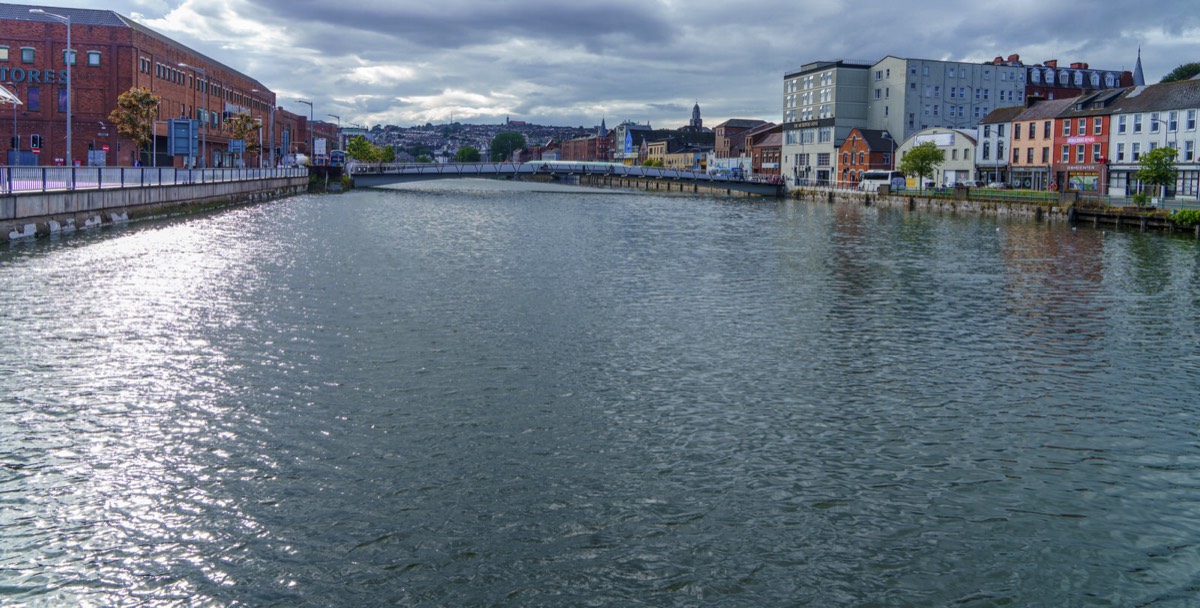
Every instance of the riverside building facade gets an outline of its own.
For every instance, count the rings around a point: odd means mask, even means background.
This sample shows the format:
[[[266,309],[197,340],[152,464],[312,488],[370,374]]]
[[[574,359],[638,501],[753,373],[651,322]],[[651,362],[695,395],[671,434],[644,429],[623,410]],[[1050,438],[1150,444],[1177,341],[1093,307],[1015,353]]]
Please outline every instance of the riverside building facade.
[[[142,165],[228,167],[240,162],[248,166],[272,163],[270,151],[262,160],[254,152],[241,159],[229,150],[231,135],[223,119],[239,113],[248,113],[262,123],[262,141],[268,146],[275,142],[276,152],[283,152],[282,109],[276,107],[276,94],[254,78],[212,59],[112,11],[0,3],[0,82],[20,99],[23,104],[0,108],[0,132],[9,130],[7,164],[50,165],[65,163],[67,155],[67,110],[70,103],[72,132],[69,157],[78,165]],[[123,92],[143,86],[162,98],[154,129],[156,144],[139,155],[132,140],[118,136],[108,117]],[[197,119],[202,135],[196,158],[167,156],[167,119]],[[70,19],[72,54],[67,51],[67,25],[54,16]],[[67,95],[67,61],[71,61],[71,93]],[[308,134],[300,134],[299,144],[307,142]]]

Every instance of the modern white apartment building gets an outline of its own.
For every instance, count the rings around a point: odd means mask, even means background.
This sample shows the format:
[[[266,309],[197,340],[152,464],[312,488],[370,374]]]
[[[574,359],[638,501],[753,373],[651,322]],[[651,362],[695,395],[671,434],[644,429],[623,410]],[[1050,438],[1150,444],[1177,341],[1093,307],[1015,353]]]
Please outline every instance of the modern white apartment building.
[[[845,60],[812,62],[784,75],[783,116],[782,174],[788,186],[830,185],[838,173],[837,149],[853,127],[866,127],[868,108],[867,86],[870,63]]]

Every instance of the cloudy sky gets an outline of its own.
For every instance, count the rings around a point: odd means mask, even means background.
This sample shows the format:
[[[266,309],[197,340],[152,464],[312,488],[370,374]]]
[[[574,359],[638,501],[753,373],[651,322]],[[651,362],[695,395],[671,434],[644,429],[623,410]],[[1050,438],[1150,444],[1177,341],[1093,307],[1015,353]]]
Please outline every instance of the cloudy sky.
[[[300,114],[308,111],[296,98],[313,99],[318,119],[339,114],[342,124],[409,126],[429,122],[499,123],[506,117],[543,124],[590,127],[606,117],[609,125],[628,119],[668,128],[686,125],[693,103],[700,103],[706,126],[731,118],[781,119],[783,73],[815,60],[837,59],[876,60],[886,55],[979,62],[1016,53],[1028,64],[1056,58],[1061,64],[1080,61],[1102,69],[1132,69],[1140,45],[1147,82],[1155,82],[1179,64],[1200,60],[1200,13],[1194,0],[971,0],[766,0],[741,2],[701,0],[355,0],[109,0],[102,4],[259,80],[277,93],[280,105]],[[97,8],[96,0],[51,0],[57,6]]]

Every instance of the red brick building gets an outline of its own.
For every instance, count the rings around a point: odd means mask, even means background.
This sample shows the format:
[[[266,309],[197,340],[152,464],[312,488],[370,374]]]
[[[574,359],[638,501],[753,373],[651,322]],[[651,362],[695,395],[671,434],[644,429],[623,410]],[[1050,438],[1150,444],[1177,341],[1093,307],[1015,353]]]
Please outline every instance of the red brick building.
[[[746,140],[743,136],[746,132],[766,124],[766,121],[755,119],[731,119],[717,125],[713,130],[714,136],[714,154],[716,158],[735,158],[740,156],[744,153],[748,153],[748,148],[742,147]]]
[[[782,125],[769,123],[747,132],[753,134],[746,137],[745,147],[750,153],[752,174],[758,176],[771,176],[778,177],[780,173],[783,137],[782,132]]]
[[[70,157],[78,164],[131,166],[135,161],[162,166],[182,166],[186,158],[167,156],[167,119],[192,118],[204,125],[203,150],[198,150],[197,165],[217,167],[234,165],[236,158],[227,148],[231,137],[223,118],[245,112],[262,121],[264,143],[269,145],[275,94],[258,81],[112,11],[103,10],[45,7],[46,14],[31,13],[28,5],[0,4],[0,81],[23,101],[21,106],[0,108],[0,133],[14,129],[20,140],[19,154],[15,154],[9,142],[9,158],[25,164],[51,165],[67,159],[67,79],[66,24],[50,15],[70,18],[74,61],[70,67],[72,131]],[[139,159],[132,141],[118,136],[108,117],[121,93],[137,87],[145,87],[162,98],[155,129],[158,157],[151,160],[152,149],[143,151]],[[276,148],[282,148],[282,128],[290,120],[282,110],[274,112]],[[38,155],[30,154],[31,139],[42,142]],[[258,155],[246,155],[245,165],[258,166]],[[293,131],[292,141],[307,141],[307,134],[297,137]]]
[[[838,152],[841,170],[839,177],[840,184],[847,187],[856,187],[865,172],[873,170],[891,170],[894,162],[893,155],[898,144],[890,139],[890,134],[884,130],[852,128]]]

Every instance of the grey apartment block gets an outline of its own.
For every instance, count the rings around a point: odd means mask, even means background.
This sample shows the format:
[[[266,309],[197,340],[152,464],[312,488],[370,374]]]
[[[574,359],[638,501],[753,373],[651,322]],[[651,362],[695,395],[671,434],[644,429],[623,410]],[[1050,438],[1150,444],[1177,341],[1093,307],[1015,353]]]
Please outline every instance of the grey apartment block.
[[[902,140],[923,129],[937,127],[972,129],[984,117],[997,108],[1024,105],[1027,68],[1021,65],[1004,65],[902,58],[889,56],[871,65],[868,76],[868,127],[892,132]]]

